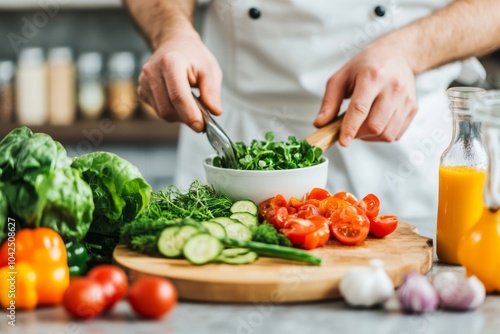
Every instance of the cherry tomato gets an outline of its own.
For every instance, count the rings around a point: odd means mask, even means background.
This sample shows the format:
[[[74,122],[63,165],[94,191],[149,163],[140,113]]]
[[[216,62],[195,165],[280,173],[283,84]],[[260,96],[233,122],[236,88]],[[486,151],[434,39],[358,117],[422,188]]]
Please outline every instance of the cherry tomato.
[[[339,192],[335,194],[334,193],[333,197],[346,201],[353,205],[356,205],[358,202],[357,198],[351,193],[347,192]]]
[[[284,207],[280,207],[282,208],[277,209],[275,214],[269,219],[269,223],[270,223],[277,229],[284,227],[286,221],[289,215],[289,211]]]
[[[301,201],[298,199],[294,197],[291,197],[289,201],[289,206],[292,207],[297,208],[303,205],[302,201]]]
[[[307,194],[306,199],[313,199],[321,201],[322,200],[332,195],[326,190],[321,188],[314,188]]]
[[[322,214],[321,209],[311,204],[304,204],[298,208],[298,212],[297,213],[298,217],[307,219],[309,217],[307,216],[316,215],[320,215]]]
[[[163,316],[173,309],[177,302],[178,294],[173,284],[167,279],[156,277],[140,277],[131,286],[128,297],[130,304],[136,313],[145,318],[155,319]]]
[[[325,217],[317,215],[312,215],[306,219],[295,217],[289,217],[284,228],[280,230],[295,246],[302,246],[308,250],[324,245],[328,240],[330,235],[328,225],[328,221]]]
[[[356,206],[351,205],[340,208],[333,213],[330,219],[331,221],[330,229],[332,234],[342,243],[348,245],[353,245],[358,244],[365,240],[370,230],[370,222],[363,210]]]
[[[314,199],[308,199],[304,201],[303,204],[309,204],[313,205],[317,207],[319,207],[320,203],[320,200]]]
[[[378,215],[379,212],[380,202],[377,196],[373,194],[368,194],[357,204],[360,208],[364,210],[368,218],[372,218]]]
[[[105,296],[101,284],[95,280],[85,277],[79,277],[71,279],[70,283],[63,296],[63,307],[74,317],[80,319],[91,319],[100,315],[104,310],[106,303]]]
[[[288,204],[286,200],[282,195],[279,194],[274,197],[268,199],[262,202],[259,206],[259,217],[260,221],[270,221],[271,218],[275,215],[277,211],[280,207],[284,207],[287,208]]]
[[[394,215],[380,215],[370,219],[371,223],[370,224],[370,233],[377,237],[383,237],[388,235],[394,231],[397,227],[398,223],[398,218]]]
[[[319,207],[321,211],[322,211],[324,216],[329,218],[333,212],[337,210],[341,207],[350,205],[350,203],[344,200],[340,199],[331,196],[324,199],[319,203]]]
[[[112,265],[100,265],[95,267],[88,272],[87,277],[96,281],[101,284],[105,297],[106,302],[105,309],[110,309],[120,300],[125,296],[128,288],[128,281],[126,275],[122,269],[116,266]]]

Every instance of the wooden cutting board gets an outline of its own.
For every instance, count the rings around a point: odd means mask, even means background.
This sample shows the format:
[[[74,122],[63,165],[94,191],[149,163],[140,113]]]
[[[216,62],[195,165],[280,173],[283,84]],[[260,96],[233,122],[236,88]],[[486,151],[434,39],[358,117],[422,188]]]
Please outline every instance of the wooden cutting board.
[[[181,260],[147,256],[130,250],[122,245],[117,246],[114,252],[114,259],[117,264],[125,268],[131,279],[144,275],[154,275],[169,278],[178,289],[179,297],[188,300],[216,302],[231,302],[244,303],[267,302],[280,303],[325,300],[339,297],[339,281],[348,270],[354,267],[367,265],[371,259],[379,258],[384,261],[386,270],[397,287],[407,272],[414,270],[424,274],[430,270],[433,260],[433,240],[417,234],[416,228],[406,223],[400,223],[396,231],[383,239],[369,238],[359,246],[345,246],[333,240],[323,247],[310,251],[323,258],[322,266],[309,266],[298,262],[262,257],[252,264],[242,265],[211,264],[200,266],[191,265],[187,260]]]

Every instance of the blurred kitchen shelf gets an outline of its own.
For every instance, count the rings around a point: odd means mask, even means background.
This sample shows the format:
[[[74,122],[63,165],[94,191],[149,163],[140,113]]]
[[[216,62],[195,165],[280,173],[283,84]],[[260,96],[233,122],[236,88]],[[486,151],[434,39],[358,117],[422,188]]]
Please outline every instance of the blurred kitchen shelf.
[[[29,126],[34,133],[41,132],[49,134],[54,139],[64,144],[77,143],[83,141],[88,141],[97,145],[102,143],[106,144],[113,143],[135,144],[166,143],[172,144],[176,143],[179,131],[179,123],[169,123],[165,121],[152,119],[129,120],[125,121],[106,119],[108,120],[86,121],[79,121],[70,126],[57,126],[53,125]],[[0,124],[0,140],[14,128],[20,125],[12,122],[11,124]]]
[[[42,2],[38,0],[0,0],[0,9],[23,10],[29,10],[44,9],[43,5],[51,6],[58,5],[62,9],[85,9],[108,8],[118,8],[122,6],[122,0],[75,0],[53,1]]]

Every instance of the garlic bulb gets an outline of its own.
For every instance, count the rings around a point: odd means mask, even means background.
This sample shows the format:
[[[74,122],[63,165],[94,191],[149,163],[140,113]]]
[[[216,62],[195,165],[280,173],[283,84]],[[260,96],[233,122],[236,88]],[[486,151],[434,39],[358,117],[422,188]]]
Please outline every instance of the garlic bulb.
[[[405,312],[420,313],[434,310],[437,308],[439,301],[438,295],[431,283],[427,279],[426,277],[416,272],[409,272],[405,277],[402,284],[397,291],[399,300],[402,308]]]
[[[363,306],[368,307],[382,303],[390,297],[394,291],[394,286],[392,281],[383,269],[383,261],[377,259],[371,261],[369,266],[363,267],[357,267],[352,269],[341,279],[339,289],[341,294],[345,299],[347,303],[353,306]]]
[[[456,310],[465,310],[477,308],[478,306],[482,304],[485,298],[485,286],[474,276],[467,278],[461,273],[447,271],[449,272],[441,272],[435,275],[431,281],[439,296],[440,302],[444,308]]]

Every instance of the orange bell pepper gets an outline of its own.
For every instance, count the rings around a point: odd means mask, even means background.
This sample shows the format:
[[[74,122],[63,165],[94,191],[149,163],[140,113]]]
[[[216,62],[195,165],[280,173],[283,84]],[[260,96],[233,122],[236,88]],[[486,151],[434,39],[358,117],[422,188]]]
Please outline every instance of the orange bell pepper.
[[[466,269],[468,275],[475,275],[485,286],[487,292],[500,292],[500,210],[493,212],[485,208],[480,219],[462,238],[459,244],[458,253],[459,261]]]
[[[15,234],[14,241],[12,239],[5,241],[0,250],[0,265],[2,273],[16,272],[20,265],[23,269],[23,273],[16,277],[16,285],[18,280],[23,282],[26,280],[31,282],[33,280],[26,278],[25,271],[31,274],[27,275],[32,278],[30,268],[33,271],[35,276],[34,280],[37,304],[40,305],[60,304],[64,293],[69,284],[69,270],[67,264],[67,255],[65,245],[58,233],[51,229],[45,227],[33,229],[22,229]],[[0,292],[3,307],[5,301],[14,299],[9,297],[5,298],[9,291],[7,286],[2,285]],[[29,290],[23,291],[19,290],[20,286],[15,293],[20,296],[29,294]],[[18,306],[22,308],[23,302]],[[31,307],[24,307],[28,309]]]
[[[32,265],[26,262],[22,262],[14,266],[16,267],[13,271],[7,266],[0,268],[0,281],[8,284],[2,284],[2,290],[0,294],[0,303],[3,308],[8,310],[13,309],[21,309],[30,310],[36,308],[38,301],[36,286],[37,277]]]

